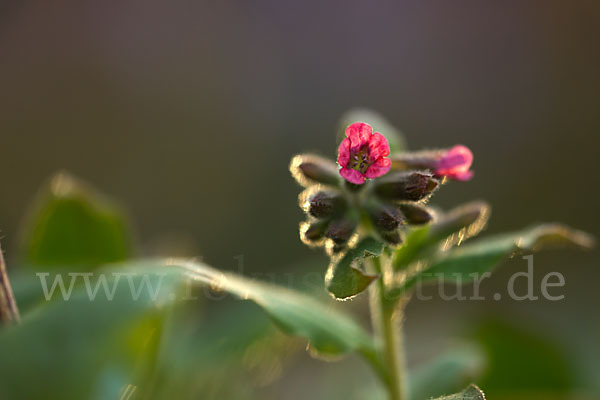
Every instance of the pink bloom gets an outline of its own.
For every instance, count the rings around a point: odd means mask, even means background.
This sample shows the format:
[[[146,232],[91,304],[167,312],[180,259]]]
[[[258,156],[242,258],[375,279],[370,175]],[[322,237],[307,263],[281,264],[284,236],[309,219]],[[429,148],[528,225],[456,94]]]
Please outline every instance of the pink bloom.
[[[391,160],[386,158],[390,153],[390,149],[386,138],[378,132],[373,133],[372,127],[366,123],[356,122],[347,127],[345,133],[347,137],[341,143],[339,147],[337,163],[341,166],[340,175],[348,181],[355,184],[359,185],[364,183],[366,178],[373,179],[385,174],[391,169]]]
[[[464,181],[471,179],[474,173],[468,169],[472,166],[473,154],[466,146],[457,145],[452,148],[441,155],[441,156],[437,161],[434,170],[434,174],[439,177],[445,176],[449,178]]]

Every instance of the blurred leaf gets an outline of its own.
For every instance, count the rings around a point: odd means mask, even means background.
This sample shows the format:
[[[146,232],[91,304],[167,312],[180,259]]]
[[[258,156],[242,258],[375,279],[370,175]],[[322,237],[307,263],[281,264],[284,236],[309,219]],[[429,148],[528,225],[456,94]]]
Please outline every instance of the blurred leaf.
[[[269,384],[281,374],[287,360],[294,352],[304,348],[275,328],[265,313],[253,305],[239,302],[220,308],[198,319],[197,302],[192,302],[176,308],[166,323],[162,342],[163,346],[159,358],[159,369],[153,380],[154,384],[150,398],[154,400],[163,399],[172,399],[175,392],[180,399],[191,399],[200,398],[204,400],[235,399],[261,399],[259,387]]]
[[[492,398],[500,397],[508,399],[516,398],[518,394],[531,394],[521,398],[546,399],[544,395],[534,396],[535,393],[552,393],[556,395],[569,393],[574,386],[573,371],[565,353],[553,342],[542,335],[542,330],[538,333],[530,332],[511,323],[495,320],[487,320],[475,328],[474,336],[486,354],[488,366],[480,382],[486,389],[486,393]]]
[[[343,256],[333,259],[329,266],[325,279],[325,283],[328,290],[335,298],[342,299],[346,299],[354,296],[364,291],[377,276],[368,274],[364,271],[363,262],[366,258],[380,255],[384,247],[383,243],[371,237],[367,237],[359,242],[355,247],[347,251]]]
[[[35,268],[51,266],[76,266],[89,268],[96,265],[124,260],[132,255],[132,240],[127,221],[120,209],[89,186],[65,173],[59,173],[52,178],[48,186],[44,188],[38,197],[27,219],[23,230],[22,253],[24,263]]]
[[[487,400],[484,394],[476,385],[471,385],[463,391],[454,395],[444,396],[435,400]]]
[[[13,289],[15,299],[22,314],[25,314],[39,305],[45,303],[44,293],[42,287],[41,287],[39,278],[30,271],[18,271],[18,273],[11,274],[10,279]]]
[[[114,294],[112,298],[100,290],[92,302],[86,287],[79,286],[67,300],[56,300],[24,316],[22,324],[0,331],[0,352],[11,357],[1,357],[0,362],[0,397],[10,399],[30,399],[53,398],[67,399],[106,398],[118,399],[123,389],[128,385],[138,388],[153,369],[165,309],[171,294],[178,290],[183,274],[157,275],[158,270],[127,270],[129,278],[121,277],[120,283],[114,283],[118,279],[108,272],[108,288],[114,288]]]
[[[209,284],[215,290],[228,292],[246,300],[251,300],[261,307],[285,333],[308,339],[310,347],[322,355],[331,356],[341,355],[351,351],[358,351],[367,357],[371,357],[375,352],[373,340],[366,332],[349,317],[330,308],[325,304],[303,293],[274,285],[260,282],[232,274],[224,273],[202,264],[190,262],[183,260],[168,260],[166,265],[178,268],[183,268],[189,276],[203,283]]]
[[[428,257],[435,252],[440,249],[440,245],[443,241],[443,248],[446,250],[454,245],[478,234],[485,228],[490,212],[490,208],[487,203],[479,201],[474,201],[460,206],[439,217],[432,224],[413,229],[406,237],[405,244],[395,251],[393,258],[393,262],[394,268],[398,270],[407,268],[413,262],[420,258]]]
[[[404,135],[385,118],[378,113],[372,110],[360,108],[352,109],[345,113],[341,118],[338,126],[337,139],[336,143],[339,144],[345,137],[345,129],[354,122],[364,122],[372,126],[374,132],[378,132],[384,135],[387,139],[390,146],[391,153],[395,153],[407,150],[407,148]]]
[[[570,246],[578,248],[589,249],[594,245],[593,239],[587,234],[559,224],[544,224],[517,232],[484,238],[439,254],[432,259],[428,266],[412,276],[399,288],[392,292],[401,292],[410,288],[419,282],[437,279],[441,277],[445,280],[460,283],[467,283],[484,273],[493,269],[506,258],[522,252],[533,252],[548,248]]]
[[[410,376],[410,382],[411,400],[417,400],[430,399],[441,394],[454,392],[459,390],[470,382],[477,381],[483,372],[483,368],[485,364],[484,354],[478,347],[468,346],[463,346],[456,349],[449,350],[437,357],[432,361],[416,369]]]

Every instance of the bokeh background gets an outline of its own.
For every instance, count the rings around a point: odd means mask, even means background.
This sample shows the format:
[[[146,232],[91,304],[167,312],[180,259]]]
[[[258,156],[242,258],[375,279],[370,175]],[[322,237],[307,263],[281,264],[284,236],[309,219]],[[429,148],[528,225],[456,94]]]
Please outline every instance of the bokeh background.
[[[433,201],[445,209],[478,197],[494,205],[488,233],[512,230],[539,221],[560,221],[598,235],[600,192],[597,175],[600,122],[599,3],[592,1],[450,2],[368,1],[169,1],[139,0],[116,2],[78,1],[4,0],[0,5],[0,227],[8,261],[19,247],[18,226],[40,184],[62,168],[91,183],[123,204],[135,225],[140,253],[174,252],[198,255],[217,268],[236,269],[241,255],[245,274],[271,273],[277,279],[307,263],[311,271],[324,271],[328,259],[299,243],[297,227],[302,215],[295,202],[299,189],[286,170],[292,155],[309,150],[334,157],[336,121],[347,109],[358,106],[376,109],[404,132],[411,149],[465,144],[473,150],[475,177],[470,183],[446,185]],[[562,271],[566,280],[564,301],[519,302],[512,300],[469,302],[435,300],[410,304],[407,318],[409,359],[412,366],[487,329],[488,342],[521,334],[533,343],[558,349],[556,356],[567,361],[565,382],[549,373],[525,379],[535,368],[516,357],[498,361],[505,372],[484,379],[490,393],[541,391],[568,393],[565,398],[596,398],[600,393],[600,310],[598,254],[566,251],[535,255],[537,288],[545,271]],[[300,350],[274,381],[262,386],[262,398],[336,398],[324,393],[335,379],[368,374],[360,361],[351,357],[339,363],[320,363]],[[504,290],[510,274],[527,267],[519,257],[507,263],[494,278],[483,285],[484,296]]]

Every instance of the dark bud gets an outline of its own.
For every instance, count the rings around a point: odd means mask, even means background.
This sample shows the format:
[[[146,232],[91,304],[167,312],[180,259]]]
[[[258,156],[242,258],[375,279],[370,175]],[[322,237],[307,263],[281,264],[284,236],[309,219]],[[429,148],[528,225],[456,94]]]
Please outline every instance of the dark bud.
[[[404,242],[401,234],[399,230],[392,230],[394,231],[383,232],[379,232],[380,235],[383,240],[388,243],[394,245],[399,245]]]
[[[365,206],[373,224],[378,231],[391,231],[397,229],[398,227],[403,221],[402,215],[396,206],[391,204],[378,202],[371,202]]]
[[[306,187],[316,183],[337,186],[341,183],[341,177],[339,174],[337,164],[330,160],[316,155],[308,154],[303,155],[298,155],[293,158],[290,164],[290,170],[293,176],[301,185]]]
[[[429,222],[433,219],[433,214],[425,207],[421,205],[414,203],[403,203],[399,205],[400,209],[406,220],[408,224],[413,225],[420,225],[425,224]]]
[[[346,202],[340,192],[332,191],[319,191],[309,196],[304,206],[307,213],[317,218],[327,218],[336,215],[340,215],[346,210],[347,206]]]
[[[375,191],[381,197],[393,200],[399,200],[418,201],[427,197],[436,189],[439,183],[430,173],[417,171],[409,172],[398,172],[386,175],[376,181]]]
[[[302,240],[309,243],[313,242],[317,242],[323,238],[330,222],[326,220],[321,221],[317,221],[307,222],[302,223],[300,231]]]
[[[346,243],[351,237],[354,233],[357,226],[357,220],[347,215],[342,218],[333,220],[330,224],[325,234],[325,236],[333,241],[337,245],[342,245]]]

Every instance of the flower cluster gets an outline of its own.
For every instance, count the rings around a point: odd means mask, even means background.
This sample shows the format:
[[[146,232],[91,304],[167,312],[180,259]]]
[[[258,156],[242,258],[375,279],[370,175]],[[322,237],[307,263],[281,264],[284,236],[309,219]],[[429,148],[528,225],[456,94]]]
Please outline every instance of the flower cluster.
[[[307,220],[300,227],[301,240],[310,245],[323,246],[331,253],[337,253],[352,245],[359,236],[374,233],[390,246],[402,244],[403,228],[407,226],[425,224],[432,220],[434,212],[425,206],[426,201],[445,178],[464,180],[472,178],[470,168],[473,158],[469,149],[463,146],[456,146],[449,150],[391,154],[386,136],[374,131],[371,126],[362,122],[356,122],[346,128],[345,137],[339,145],[337,163],[315,155],[306,154],[294,157],[290,166],[291,173],[299,183],[306,188],[299,197],[301,207],[307,215]]]

